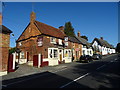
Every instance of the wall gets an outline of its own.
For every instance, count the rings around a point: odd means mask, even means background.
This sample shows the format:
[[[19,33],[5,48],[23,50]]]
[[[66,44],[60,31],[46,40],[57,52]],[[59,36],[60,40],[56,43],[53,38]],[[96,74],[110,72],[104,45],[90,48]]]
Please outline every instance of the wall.
[[[3,37],[1,38],[0,39],[1,39],[0,42],[0,50],[1,52],[0,53],[2,56],[0,64],[2,67],[1,69],[3,70],[0,70],[1,71],[7,71],[8,63],[9,47],[10,38],[10,34],[6,34],[0,33],[0,37]]]

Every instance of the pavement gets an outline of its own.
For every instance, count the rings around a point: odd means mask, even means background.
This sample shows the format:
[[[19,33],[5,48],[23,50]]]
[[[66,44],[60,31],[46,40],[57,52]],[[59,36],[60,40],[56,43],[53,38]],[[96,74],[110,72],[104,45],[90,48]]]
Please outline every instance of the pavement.
[[[79,64],[76,62],[72,62],[70,63],[66,63],[54,66],[49,66],[37,68],[38,67],[29,66],[25,64],[19,65],[18,64],[19,68],[14,72],[11,72],[6,75],[2,76],[2,80],[7,80],[20,77],[26,76],[39,73],[48,72],[53,72],[51,73],[57,72],[61,70],[65,70],[64,69],[71,66],[72,65]],[[111,56],[113,55],[109,55],[107,56],[103,56],[103,58],[106,58]]]

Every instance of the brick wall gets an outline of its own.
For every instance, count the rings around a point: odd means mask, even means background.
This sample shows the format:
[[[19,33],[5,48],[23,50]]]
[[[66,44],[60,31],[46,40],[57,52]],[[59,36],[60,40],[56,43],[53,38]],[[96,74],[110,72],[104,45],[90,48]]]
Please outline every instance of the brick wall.
[[[8,62],[9,48],[10,36],[11,35],[7,34],[0,33],[0,37],[3,37],[1,38],[0,39],[1,39],[0,42],[0,49],[1,53],[0,51],[1,59],[0,57],[1,62],[0,60],[0,66],[2,66],[0,70],[1,71],[6,71],[8,66]]]

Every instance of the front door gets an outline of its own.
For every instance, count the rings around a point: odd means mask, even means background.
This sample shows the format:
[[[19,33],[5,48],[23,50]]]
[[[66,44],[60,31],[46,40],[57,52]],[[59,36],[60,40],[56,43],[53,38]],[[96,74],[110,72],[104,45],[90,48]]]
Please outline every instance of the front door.
[[[59,49],[59,59],[61,63],[62,61],[62,49]]]

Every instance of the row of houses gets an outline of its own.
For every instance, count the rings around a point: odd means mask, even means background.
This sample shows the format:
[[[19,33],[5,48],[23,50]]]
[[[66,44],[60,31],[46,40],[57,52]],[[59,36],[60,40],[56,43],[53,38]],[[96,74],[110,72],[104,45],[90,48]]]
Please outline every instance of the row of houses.
[[[33,64],[37,62],[35,60],[36,58],[42,60],[42,63],[40,60],[39,64],[52,66],[57,65],[61,63],[67,63],[78,60],[79,59],[81,55],[88,55],[92,56],[94,52],[95,53],[98,53],[104,55],[115,53],[115,49],[106,41],[101,37],[100,39],[96,38],[94,39],[92,43],[88,43],[84,38],[81,38],[80,33],[79,31],[77,34],[78,35],[73,37],[67,36],[64,32],[64,26],[60,26],[59,28],[55,28],[51,26],[44,23],[40,22],[36,20],[36,16],[34,12],[32,12],[30,16],[30,22],[25,29],[16,42],[16,47],[20,49],[21,50],[19,59],[19,63],[26,63],[29,65],[35,65]],[[18,59],[17,60],[18,62]]]
[[[81,33],[79,32],[78,31],[77,36],[72,37],[68,36],[64,33],[64,26],[61,26],[57,28],[55,28],[51,26],[44,23],[40,22],[36,20],[36,15],[33,11],[30,15],[30,21],[29,23],[17,40],[16,43],[16,48],[18,49],[13,55],[12,59],[10,59],[9,52],[8,53],[9,48],[10,38],[10,33],[12,33],[12,31],[3,25],[2,24],[2,15],[0,14],[1,29],[0,30],[3,30],[0,32],[1,38],[2,36],[0,43],[1,41],[0,52],[1,57],[0,67],[1,65],[0,73],[7,73],[8,69],[9,69],[8,67],[15,69],[15,62],[17,62],[20,64],[26,63],[28,65],[40,67],[45,66],[51,66],[58,65],[62,63],[70,63],[70,62],[79,60],[80,56],[83,55],[88,55],[92,56],[94,53],[98,53],[102,55],[106,55],[110,54],[115,53],[115,50],[113,46],[112,46],[106,41],[101,37],[100,39],[96,38],[94,39],[92,43],[88,43],[87,39],[81,38]],[[8,65],[8,64],[12,64],[13,65]]]

